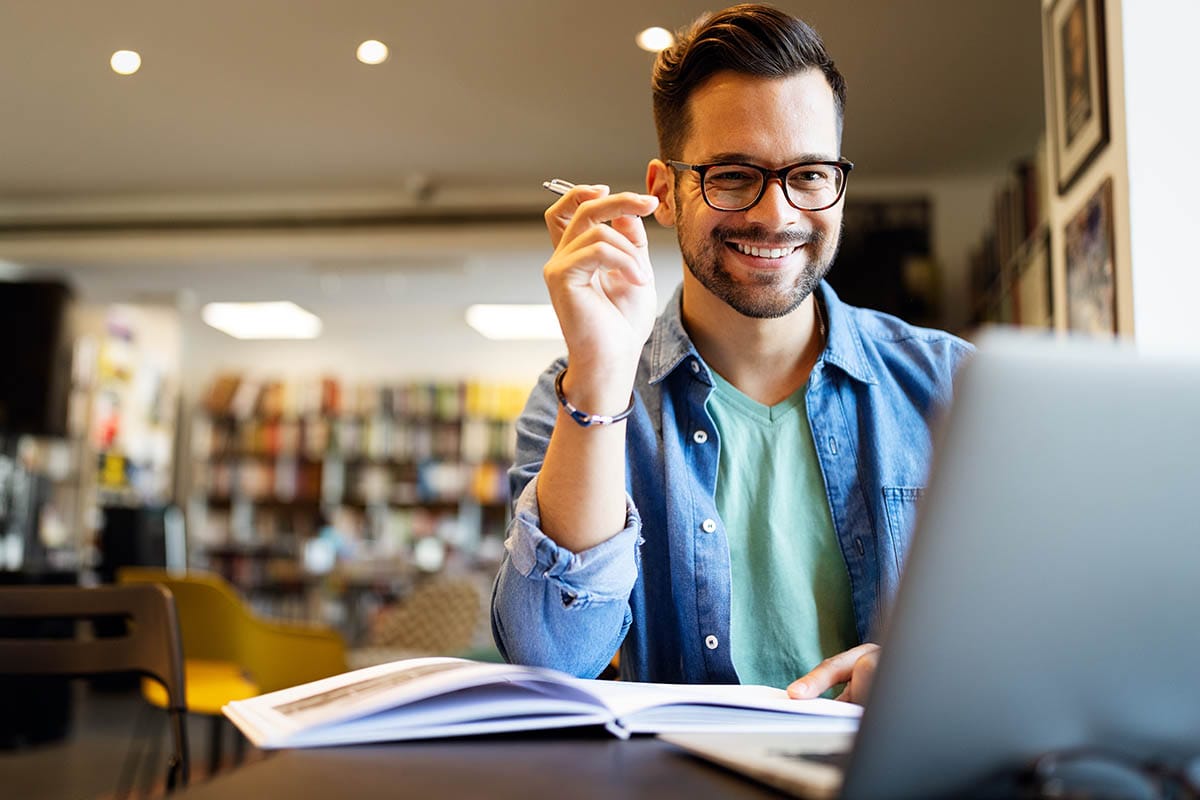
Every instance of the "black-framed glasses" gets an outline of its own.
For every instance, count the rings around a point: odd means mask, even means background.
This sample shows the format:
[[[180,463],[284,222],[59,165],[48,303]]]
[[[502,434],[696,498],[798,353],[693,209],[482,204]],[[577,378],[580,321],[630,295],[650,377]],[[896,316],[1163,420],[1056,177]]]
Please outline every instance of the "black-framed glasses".
[[[777,169],[770,169],[751,164],[729,163],[715,163],[696,165],[673,161],[666,162],[676,170],[696,172],[699,177],[702,197],[707,205],[715,210],[732,212],[743,211],[756,205],[764,195],[769,181],[773,178],[779,180],[789,204],[801,211],[820,211],[830,208],[840,200],[845,190],[847,175],[855,165],[844,158],[834,161],[803,162]]]
[[[1140,760],[1123,753],[1107,749],[1086,747],[1046,753],[1034,760],[1021,774],[1022,796],[1032,798],[1052,798],[1065,800],[1200,800],[1200,757],[1179,763]]]

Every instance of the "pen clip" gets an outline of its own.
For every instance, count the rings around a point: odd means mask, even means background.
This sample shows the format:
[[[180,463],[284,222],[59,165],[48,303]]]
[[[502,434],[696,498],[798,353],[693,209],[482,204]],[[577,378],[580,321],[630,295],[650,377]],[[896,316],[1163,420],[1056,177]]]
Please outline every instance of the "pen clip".
[[[574,188],[575,184],[558,178],[554,178],[543,182],[543,188],[560,195],[565,195],[570,189]]]

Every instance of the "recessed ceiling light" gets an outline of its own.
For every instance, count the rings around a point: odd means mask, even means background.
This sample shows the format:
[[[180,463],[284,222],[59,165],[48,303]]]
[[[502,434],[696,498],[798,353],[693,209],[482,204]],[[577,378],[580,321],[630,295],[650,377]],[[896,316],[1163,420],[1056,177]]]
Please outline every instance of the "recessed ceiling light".
[[[643,50],[656,53],[673,45],[675,41],[674,35],[667,29],[660,27],[650,27],[640,32],[636,38],[637,45]]]
[[[364,64],[375,65],[382,63],[387,60],[389,53],[387,46],[383,43],[377,40],[366,40],[358,46],[356,54],[358,60]]]
[[[289,301],[230,303],[222,302],[206,304],[202,310],[202,318],[205,323],[238,339],[313,339],[320,335],[322,323],[319,317]]]
[[[135,73],[140,69],[141,63],[141,58],[138,52],[130,50],[118,50],[113,53],[110,59],[110,65],[113,71],[121,75],[131,75]]]
[[[467,324],[488,339],[499,340],[563,340],[561,329],[552,306],[548,304],[521,304],[499,305],[480,304],[470,306],[466,312]]]

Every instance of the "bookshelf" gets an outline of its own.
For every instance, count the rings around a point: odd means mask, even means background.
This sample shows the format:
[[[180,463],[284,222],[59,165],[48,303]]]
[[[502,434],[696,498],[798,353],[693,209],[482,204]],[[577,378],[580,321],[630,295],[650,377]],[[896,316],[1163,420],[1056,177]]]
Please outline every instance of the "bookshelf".
[[[529,386],[473,380],[375,383],[347,387],[333,378],[278,382],[229,373],[216,378],[193,418],[191,429],[191,490],[188,504],[192,562],[215,569],[278,615],[326,619],[356,628],[353,610],[337,609],[338,600],[373,588],[384,597],[402,592],[408,577],[456,567],[492,569],[499,556],[508,516],[507,470],[513,459],[516,420],[528,394]]]
[[[1044,142],[1034,157],[1020,161],[997,188],[989,227],[970,257],[972,311],[970,320],[972,327],[991,323],[1051,329],[1054,324],[1049,229],[1046,220],[1047,208]]]

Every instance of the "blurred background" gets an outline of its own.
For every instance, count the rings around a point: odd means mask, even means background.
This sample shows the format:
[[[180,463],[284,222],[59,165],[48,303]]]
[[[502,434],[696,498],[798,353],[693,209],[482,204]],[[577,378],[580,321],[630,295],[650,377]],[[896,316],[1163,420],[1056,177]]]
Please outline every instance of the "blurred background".
[[[0,409],[0,568],[9,580],[59,576],[103,580],[128,563],[204,567],[220,572],[264,611],[337,625],[352,645],[369,644],[372,619],[426,578],[456,572],[478,576],[481,594],[500,554],[508,510],[504,472],[512,453],[512,423],[538,373],[564,350],[561,340],[514,330],[511,317],[489,338],[467,323],[475,304],[545,304],[540,268],[550,252],[540,215],[552,198],[539,185],[551,177],[639,190],[655,146],[648,81],[654,56],[634,40],[647,27],[677,29],[714,4],[695,0],[615,0],[602,4],[449,0],[439,3],[309,0],[162,2],[147,0],[3,0],[0,11],[0,293],[7,358]],[[778,3],[817,28],[849,83],[843,153],[857,164],[848,186],[845,243],[830,280],[845,299],[969,335],[984,320],[1051,325],[1049,288],[1018,306],[999,275],[1044,237],[1045,126],[1040,0],[810,0]],[[290,302],[316,317],[262,339],[237,338],[210,325],[213,302]],[[679,281],[681,266],[672,233],[649,223],[661,302]],[[109,61],[121,50],[137,51],[141,67],[124,76]],[[355,55],[369,39],[386,44],[387,58],[373,65]],[[538,310],[518,309],[516,322],[536,320]],[[250,322],[274,319],[259,307]]]

